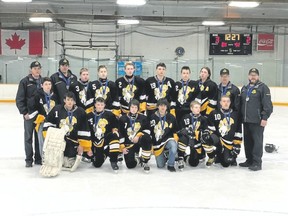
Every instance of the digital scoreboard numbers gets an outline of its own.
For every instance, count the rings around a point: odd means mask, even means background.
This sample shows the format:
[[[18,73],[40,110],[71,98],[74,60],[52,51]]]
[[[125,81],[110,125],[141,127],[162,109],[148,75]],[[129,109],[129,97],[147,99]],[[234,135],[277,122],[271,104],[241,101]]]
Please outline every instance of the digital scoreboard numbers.
[[[252,53],[252,34],[236,34],[231,33],[227,34],[210,34],[209,53],[209,55],[251,55]]]

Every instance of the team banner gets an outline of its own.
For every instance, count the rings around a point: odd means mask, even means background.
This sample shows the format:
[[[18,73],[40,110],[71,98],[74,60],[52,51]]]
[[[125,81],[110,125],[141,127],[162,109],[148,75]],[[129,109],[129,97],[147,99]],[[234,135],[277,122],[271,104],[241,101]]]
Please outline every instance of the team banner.
[[[43,53],[43,31],[41,30],[5,30],[1,29],[0,40],[0,55],[11,56],[17,56],[38,55],[42,55]]]
[[[257,50],[260,51],[273,51],[274,49],[274,34],[258,34],[257,46]]]

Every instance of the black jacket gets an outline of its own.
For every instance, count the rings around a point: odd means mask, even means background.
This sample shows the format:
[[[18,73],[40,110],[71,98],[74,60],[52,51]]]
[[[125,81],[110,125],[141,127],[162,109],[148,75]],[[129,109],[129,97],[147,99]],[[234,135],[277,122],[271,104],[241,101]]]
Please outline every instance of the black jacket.
[[[20,113],[24,115],[28,113],[28,100],[30,100],[35,92],[39,89],[41,88],[42,79],[40,75],[40,77],[38,80],[34,79],[32,75],[30,73],[29,75],[25,77],[20,81],[17,92],[16,99],[16,105]]]
[[[255,85],[249,97],[249,100],[245,98],[248,98],[247,94],[249,87],[249,85],[245,86],[242,87],[241,92],[241,109],[242,119],[244,123],[253,123],[260,124],[261,120],[267,120],[270,116],[273,111],[273,107],[271,99],[270,89],[265,84],[260,81],[258,81]]]
[[[68,77],[65,77],[62,72],[59,71],[51,75],[50,79],[51,77],[53,87],[53,91],[58,97],[58,101],[62,104],[64,104],[64,97],[70,87],[73,83],[77,83],[77,76],[75,75],[69,70],[68,73]],[[64,79],[67,78],[67,80]]]

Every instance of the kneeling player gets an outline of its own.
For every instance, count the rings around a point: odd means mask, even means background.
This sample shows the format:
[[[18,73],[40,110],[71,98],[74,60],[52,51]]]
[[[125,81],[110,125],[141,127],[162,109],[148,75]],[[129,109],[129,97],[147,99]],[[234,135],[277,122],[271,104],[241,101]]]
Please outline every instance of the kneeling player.
[[[190,106],[191,113],[184,115],[180,123],[180,128],[182,128],[178,133],[179,138],[178,145],[178,160],[181,161],[185,158],[185,162],[194,167],[196,167],[199,163],[199,161],[205,159],[205,151],[203,147],[201,142],[201,138],[202,134],[205,134],[208,128],[207,119],[200,114],[201,106],[200,102],[195,101],[191,101]],[[188,145],[190,149],[190,154],[185,156],[185,152]],[[212,154],[212,159],[214,156]]]
[[[175,172],[176,170],[174,166],[177,153],[177,141],[178,137],[176,133],[177,131],[177,127],[176,120],[174,116],[168,112],[169,105],[167,99],[159,99],[157,103],[157,107],[158,109],[155,113],[151,115],[150,122],[151,130],[152,134],[153,148],[156,159],[157,167],[162,168],[166,165],[166,160],[168,160],[167,165],[168,171]],[[168,152],[168,157],[166,158],[164,153]]]
[[[149,172],[150,168],[147,162],[150,160],[152,143],[150,135],[149,126],[149,122],[146,116],[138,113],[140,104],[136,99],[132,99],[129,105],[129,113],[122,115],[119,120],[119,125],[121,148],[120,148],[123,153],[125,161],[127,168],[135,168],[140,163],[143,167],[145,172]],[[139,159],[139,153],[141,147],[142,149],[141,157]]]
[[[236,158],[240,151],[242,139],[242,133],[241,122],[238,121],[238,113],[229,108],[231,103],[229,96],[225,95],[221,97],[220,103],[221,107],[220,110],[216,110],[212,111],[208,118],[209,129],[219,138],[219,142],[216,144],[217,150],[217,159],[223,167],[228,167],[228,166],[236,163]]]
[[[110,111],[105,110],[105,99],[99,96],[95,101],[95,108],[94,112],[90,112],[87,117],[88,119],[88,123],[90,128],[92,143],[93,143],[92,148],[93,153],[92,162],[95,167],[101,167],[105,160],[108,155],[110,158],[111,166],[114,171],[117,171],[119,168],[117,164],[117,159],[119,152],[119,142],[118,125],[118,121],[113,113]]]
[[[53,108],[49,113],[45,120],[43,127],[43,134],[46,138],[46,133],[49,127],[54,127],[64,129],[66,133],[65,137],[66,145],[64,152],[64,156],[63,167],[68,168],[72,168],[76,169],[81,160],[81,156],[83,152],[88,152],[88,155],[92,155],[91,148],[90,131],[87,122],[86,114],[84,109],[75,105],[76,104],[75,95],[71,92],[67,92],[64,98],[64,105],[58,105]],[[54,158],[45,154],[49,152],[44,152],[44,165],[47,158]],[[74,165],[77,164],[76,168]]]

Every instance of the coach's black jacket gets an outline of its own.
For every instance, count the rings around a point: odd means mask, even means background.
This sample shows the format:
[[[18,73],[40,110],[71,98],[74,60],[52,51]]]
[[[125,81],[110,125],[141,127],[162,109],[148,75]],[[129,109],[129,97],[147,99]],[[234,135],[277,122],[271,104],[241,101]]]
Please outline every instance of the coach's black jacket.
[[[249,85],[245,86],[242,87],[241,92],[241,109],[242,119],[244,123],[253,123],[260,124],[261,120],[267,120],[270,116],[273,111],[273,107],[271,99],[270,89],[265,84],[260,81],[258,81],[255,85],[249,97],[248,101],[246,100],[247,96],[247,92],[249,87]]]

